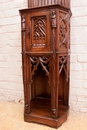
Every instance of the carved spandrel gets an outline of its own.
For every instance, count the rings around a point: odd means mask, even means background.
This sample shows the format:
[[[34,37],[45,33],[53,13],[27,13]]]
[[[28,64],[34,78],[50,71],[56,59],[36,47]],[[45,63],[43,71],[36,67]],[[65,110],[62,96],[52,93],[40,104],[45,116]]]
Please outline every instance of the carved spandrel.
[[[62,70],[64,70],[66,77],[66,81],[68,81],[69,75],[69,71],[68,73],[69,69],[68,71],[69,64],[68,66],[69,59],[69,56],[67,55],[63,55],[65,56],[59,56],[59,76],[61,74]]]
[[[32,79],[33,75],[34,75],[36,70],[38,69],[38,67],[39,63],[42,67],[42,68],[46,73],[46,74],[48,77],[49,79],[49,67],[50,57],[30,57],[31,65],[31,76],[30,80],[31,80],[30,82],[32,83]]]

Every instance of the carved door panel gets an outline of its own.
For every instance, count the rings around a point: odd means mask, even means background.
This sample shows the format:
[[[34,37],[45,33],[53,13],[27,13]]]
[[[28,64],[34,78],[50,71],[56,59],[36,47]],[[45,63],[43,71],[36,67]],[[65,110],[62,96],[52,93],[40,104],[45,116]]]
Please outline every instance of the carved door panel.
[[[27,21],[28,28],[27,29],[27,51],[35,52],[40,51],[40,52],[45,51],[49,51],[50,49],[49,41],[50,39],[50,24],[49,11],[46,12],[46,11],[41,12],[43,11],[39,12],[35,12],[28,14]]]

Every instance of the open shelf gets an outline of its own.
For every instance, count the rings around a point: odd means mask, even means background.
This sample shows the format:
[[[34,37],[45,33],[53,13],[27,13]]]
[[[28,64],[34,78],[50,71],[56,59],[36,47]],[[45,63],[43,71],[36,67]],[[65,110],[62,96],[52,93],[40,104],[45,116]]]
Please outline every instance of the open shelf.
[[[64,123],[67,118],[68,112],[69,107],[65,105],[64,106],[62,101],[59,101],[58,114],[58,118],[56,119],[52,118],[51,107],[51,101],[50,99],[42,98],[36,98],[36,99],[31,101],[31,113],[29,114],[25,114],[25,121],[40,123],[42,123],[49,126],[57,128],[62,125],[63,121]],[[37,121],[36,119],[37,117]]]

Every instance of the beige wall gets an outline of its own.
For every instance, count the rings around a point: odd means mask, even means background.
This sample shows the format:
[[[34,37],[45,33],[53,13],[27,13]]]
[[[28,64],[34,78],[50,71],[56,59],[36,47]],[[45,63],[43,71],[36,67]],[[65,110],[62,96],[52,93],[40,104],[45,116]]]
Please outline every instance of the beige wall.
[[[21,51],[21,24],[19,12],[18,10],[23,8],[27,8],[27,0],[0,0],[0,98],[1,100],[5,100],[19,102],[23,102],[23,90],[22,75],[22,71],[21,66],[22,68]],[[71,0],[71,8],[72,12],[71,23],[71,53],[70,82],[70,105],[72,110],[76,111],[87,112],[87,1],[85,0]]]
[[[23,91],[22,74],[22,69],[21,48],[21,21],[19,13],[19,9],[23,8],[27,8],[27,0],[0,0],[0,99],[5,100],[19,102],[23,102]]]

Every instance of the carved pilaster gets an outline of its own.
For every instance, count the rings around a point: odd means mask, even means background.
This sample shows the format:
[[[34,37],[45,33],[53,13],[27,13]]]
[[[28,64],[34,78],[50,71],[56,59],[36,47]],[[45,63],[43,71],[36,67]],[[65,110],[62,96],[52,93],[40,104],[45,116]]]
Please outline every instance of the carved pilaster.
[[[26,35],[25,37],[26,33],[26,20],[24,15],[22,15],[22,22],[21,20],[22,24],[21,22],[22,28],[22,37],[23,47],[22,52],[23,66],[23,79],[24,85],[24,89],[25,93],[24,91],[25,96],[24,94],[25,98],[25,110],[26,114],[28,111],[29,103],[28,105],[27,94],[27,82],[26,78],[27,72],[26,67],[27,69],[26,65],[27,67],[27,58],[25,52],[26,52],[26,48],[25,43],[26,45],[25,41]]]
[[[55,78],[56,80],[55,76],[56,70],[56,63],[55,65],[56,61],[56,53],[55,49],[56,39],[56,29],[57,25],[56,16],[56,12],[54,9],[51,14],[51,21],[52,35],[52,42],[53,56],[53,61],[52,59],[53,65],[53,80],[52,93],[52,99],[53,97],[52,106],[52,115],[55,119],[57,116],[56,107],[55,100],[56,96],[55,98],[56,84]]]
[[[23,45],[22,49],[23,59],[23,67],[25,70],[26,66],[26,57],[25,50],[26,52],[25,43],[26,45],[25,40],[25,34],[26,30],[25,26],[26,22],[25,17],[26,16],[22,15],[22,23],[21,21],[22,29],[22,41]],[[26,75],[26,71],[23,72],[24,77],[23,75],[24,83],[26,82],[26,77],[25,79]]]

